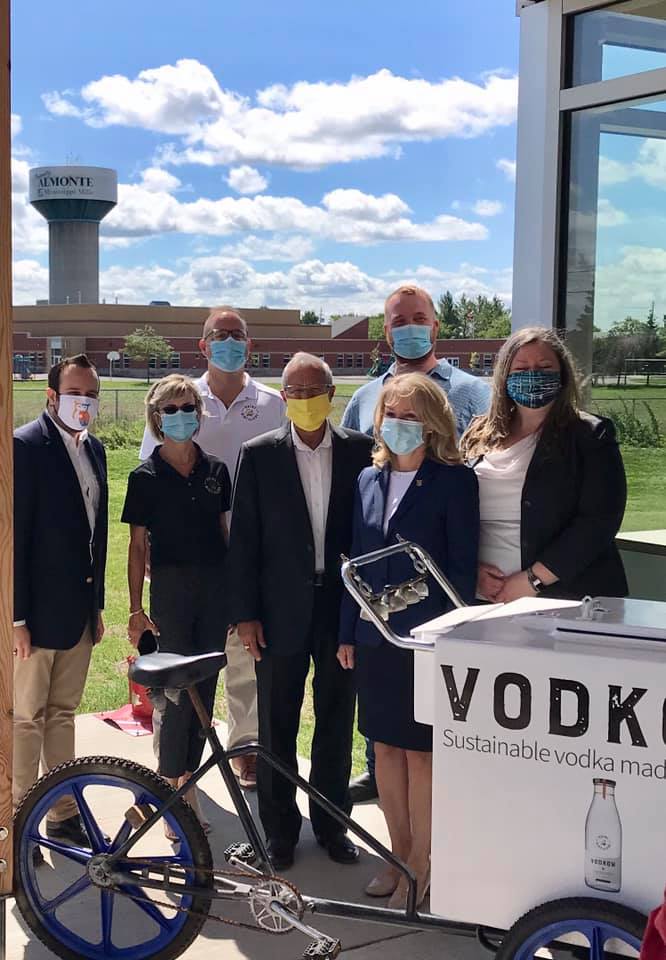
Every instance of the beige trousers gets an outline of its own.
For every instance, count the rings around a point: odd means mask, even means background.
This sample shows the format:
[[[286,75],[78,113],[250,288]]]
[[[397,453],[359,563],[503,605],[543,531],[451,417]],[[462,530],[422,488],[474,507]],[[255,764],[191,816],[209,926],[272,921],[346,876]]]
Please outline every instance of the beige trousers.
[[[227,665],[223,673],[225,696],[227,702],[228,730],[227,748],[232,748],[258,739],[258,724],[256,682],[254,659],[244,648],[235,629],[227,635],[225,651],[227,656]]]
[[[89,626],[77,645],[69,650],[53,650],[34,647],[28,660],[16,660],[14,664],[14,741],[13,764],[13,804],[15,809],[39,776],[40,760],[43,774],[62,763],[75,758],[75,713],[82,698],[93,646]],[[64,795],[49,813],[49,820],[61,821],[79,813],[74,797]]]

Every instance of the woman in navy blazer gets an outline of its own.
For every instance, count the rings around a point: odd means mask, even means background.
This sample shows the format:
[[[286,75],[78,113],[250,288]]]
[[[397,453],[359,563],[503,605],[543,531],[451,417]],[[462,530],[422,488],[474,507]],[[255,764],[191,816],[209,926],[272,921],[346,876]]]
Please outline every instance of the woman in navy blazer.
[[[467,603],[475,600],[479,529],[478,485],[473,471],[463,465],[456,444],[455,422],[445,394],[426,376],[416,373],[391,378],[381,393],[375,413],[376,449],[373,466],[360,473],[354,511],[352,556],[359,556],[397,542],[397,535],[419,544],[428,552]],[[414,653],[388,644],[373,625],[360,619],[358,605],[347,595],[342,605],[338,658],[345,669],[356,668],[360,731],[375,743],[377,781],[381,805],[388,825],[393,852],[412,867],[418,879],[417,903],[424,899],[429,883],[431,820],[432,728],[414,721]],[[391,616],[392,629],[406,635],[413,627],[445,612],[451,604],[441,588],[430,577],[428,598]],[[404,553],[364,568],[363,577],[375,591],[414,577],[413,565]],[[392,896],[390,907],[404,907],[408,888],[391,867],[372,880],[365,891],[372,896]]]

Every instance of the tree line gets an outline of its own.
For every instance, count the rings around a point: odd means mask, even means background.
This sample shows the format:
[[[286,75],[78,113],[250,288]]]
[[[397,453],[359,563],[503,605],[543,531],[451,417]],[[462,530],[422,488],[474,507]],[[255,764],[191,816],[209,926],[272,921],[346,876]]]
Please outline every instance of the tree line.
[[[462,294],[457,298],[448,290],[438,298],[435,306],[439,323],[438,338],[443,339],[504,339],[511,334],[511,311],[498,296],[489,297],[479,294],[475,299]],[[383,339],[384,314],[378,314],[369,318],[369,339]]]
[[[651,307],[645,320],[627,316],[624,320],[614,322],[606,334],[595,327],[593,345],[593,373],[603,377],[616,376],[619,381],[626,368],[625,361],[632,359],[666,360],[666,315],[660,323],[656,318],[654,302]]]

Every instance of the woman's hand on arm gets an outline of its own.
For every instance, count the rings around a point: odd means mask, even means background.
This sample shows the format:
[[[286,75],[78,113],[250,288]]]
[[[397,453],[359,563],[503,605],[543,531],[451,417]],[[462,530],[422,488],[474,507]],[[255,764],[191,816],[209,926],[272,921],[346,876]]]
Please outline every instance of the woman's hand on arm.
[[[478,570],[477,593],[481,597],[492,602],[496,601],[499,594],[503,588],[506,581],[504,573],[497,567],[491,564],[480,563]]]
[[[539,595],[530,582],[527,571],[519,571],[505,578],[501,591],[496,596],[496,602],[505,603],[526,597],[534,597]],[[557,582],[558,578],[541,563],[535,563],[532,567],[532,571],[542,582],[545,587]]]
[[[337,653],[337,658],[343,669],[350,670],[354,669],[355,665],[355,647],[351,644],[340,644]]]

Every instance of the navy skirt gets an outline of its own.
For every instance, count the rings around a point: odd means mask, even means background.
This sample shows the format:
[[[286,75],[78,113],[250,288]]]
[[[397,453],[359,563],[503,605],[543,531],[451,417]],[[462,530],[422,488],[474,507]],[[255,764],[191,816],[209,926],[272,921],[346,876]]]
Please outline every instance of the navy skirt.
[[[412,651],[398,648],[383,640],[380,646],[374,647],[364,644],[357,644],[355,648],[355,666],[358,694],[358,724],[360,732],[369,740],[408,750],[432,752],[432,726],[418,723],[414,720],[414,655]]]

